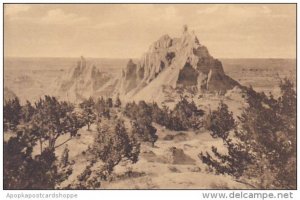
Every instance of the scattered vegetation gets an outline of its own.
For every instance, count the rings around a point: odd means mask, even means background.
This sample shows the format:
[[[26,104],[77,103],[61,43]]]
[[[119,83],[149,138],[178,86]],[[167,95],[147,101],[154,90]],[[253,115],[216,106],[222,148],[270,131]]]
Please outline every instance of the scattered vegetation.
[[[17,98],[6,103],[4,107],[5,112],[4,116],[4,120],[6,123],[6,128],[11,130],[14,134],[8,141],[4,141],[4,184],[6,189],[54,189],[55,185],[67,178],[66,174],[60,174],[58,166],[56,162],[55,149],[62,144],[56,145],[56,141],[61,135],[70,134],[71,137],[76,135],[78,130],[84,126],[84,122],[80,115],[74,111],[74,106],[67,102],[60,102],[55,97],[46,96],[37,101],[33,107],[29,101],[23,106],[21,106]],[[37,144],[40,148],[40,153],[34,156],[32,155],[33,149]]]
[[[247,180],[247,182],[256,188],[281,189],[296,189],[296,94],[293,83],[285,78],[280,84],[281,96],[275,99],[272,95],[267,96],[263,93],[257,93],[250,87],[247,91],[247,100],[248,106],[239,118],[238,122],[235,122],[224,103],[220,105],[217,111],[214,111],[211,117],[212,124],[210,129],[213,137],[221,138],[229,153],[225,154],[220,153],[216,147],[212,147],[213,156],[208,153],[200,153],[199,156],[203,162],[209,166],[218,173],[225,174],[229,174],[237,178],[242,178]],[[233,135],[229,134],[232,129]]]
[[[133,134],[129,134],[126,129],[123,121],[117,120],[116,124],[112,127],[105,123],[98,123],[98,133],[95,139],[93,146],[90,150],[90,152],[94,157],[90,163],[78,178],[79,183],[75,184],[72,188],[81,189],[90,189],[99,188],[102,180],[109,180],[114,169],[121,161],[125,161],[133,163],[137,163],[140,150],[140,143],[138,143],[136,136]],[[103,162],[103,166],[98,170],[92,171],[91,169],[98,159]],[[94,175],[91,174],[94,173]]]
[[[8,142],[4,141],[4,166],[3,164],[4,172],[4,189],[54,189],[56,184],[63,181],[67,177],[63,174],[59,173],[58,169],[55,163],[56,159],[53,149],[47,148],[42,151],[40,155],[34,156],[32,155],[33,149],[36,143],[36,138],[31,129],[22,129],[24,130],[17,131],[17,135],[15,137],[11,137]]]
[[[5,102],[3,110],[4,122],[4,130],[6,131],[10,129],[11,130],[15,130],[18,125],[19,125],[21,117],[22,109],[18,98],[14,98],[14,99],[9,100],[6,102]]]
[[[70,150],[66,147],[60,160],[58,162],[54,149],[64,144],[73,137],[78,135],[78,130],[85,126],[90,130],[92,124],[97,123],[97,133],[93,145],[84,153],[92,157],[86,168],[78,177],[78,182],[68,188],[85,189],[99,188],[101,180],[108,180],[113,172],[115,167],[122,162],[137,163],[140,153],[140,142],[149,142],[154,146],[158,138],[153,122],[157,123],[171,130],[179,131],[190,130],[198,130],[203,126],[210,130],[212,137],[221,139],[227,149],[226,153],[220,152],[216,147],[212,146],[212,153],[202,152],[198,156],[208,167],[209,172],[214,172],[218,174],[229,174],[255,188],[280,189],[296,189],[296,94],[293,83],[285,79],[280,84],[281,94],[278,98],[255,92],[251,87],[247,89],[246,101],[248,105],[240,116],[235,120],[227,105],[221,101],[217,110],[211,111],[204,117],[204,111],[197,108],[194,102],[182,97],[172,110],[165,106],[160,107],[154,102],[149,104],[144,101],[128,103],[121,109],[122,103],[118,97],[114,100],[110,98],[88,99],[79,104],[79,109],[69,102],[59,101],[54,97],[46,96],[33,104],[28,101],[22,106],[18,98],[7,101],[4,105],[4,130],[12,133],[11,137],[4,142],[4,189],[53,189],[65,180],[72,173],[72,169],[67,168]],[[121,110],[125,116],[130,119],[131,127],[125,127],[125,123],[120,119],[118,114]],[[57,140],[63,135],[70,135],[68,140],[57,145]],[[94,165],[98,160],[104,164],[98,171],[93,169]],[[175,140],[175,136],[167,134],[164,140]],[[40,148],[38,153],[32,153],[35,146]],[[126,176],[134,176],[131,170]],[[171,171],[178,172],[176,168],[170,168]],[[185,137],[184,133],[176,137]]]
[[[140,115],[138,117],[137,115],[142,112],[147,117],[151,117],[152,121],[164,126],[171,130],[181,131],[191,129],[199,129],[203,124],[201,119],[204,114],[204,110],[198,109],[194,102],[188,102],[186,98],[182,97],[180,101],[178,102],[173,110],[169,110],[169,108],[164,105],[161,109],[156,103],[148,104],[142,101],[137,104],[135,102],[127,103],[124,110],[124,114],[130,118],[135,119],[139,117],[144,117]]]

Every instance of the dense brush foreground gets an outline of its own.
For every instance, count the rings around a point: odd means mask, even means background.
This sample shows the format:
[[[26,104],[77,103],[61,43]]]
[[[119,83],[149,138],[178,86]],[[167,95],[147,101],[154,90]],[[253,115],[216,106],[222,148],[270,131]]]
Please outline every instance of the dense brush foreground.
[[[116,188],[137,189],[174,188],[223,189],[227,188],[284,189],[296,189],[296,96],[294,85],[288,80],[283,80],[280,85],[281,95],[276,97],[262,93],[258,93],[251,88],[246,88],[244,97],[246,105],[239,116],[234,116],[226,104],[221,101],[217,109],[205,111],[201,107],[201,103],[196,103],[190,99],[182,96],[173,108],[155,103],[137,102],[123,102],[118,98],[88,98],[79,103],[75,104],[65,101],[59,101],[56,97],[46,96],[35,102],[28,102],[21,105],[18,98],[13,98],[5,102],[4,109],[4,189],[87,189]]]

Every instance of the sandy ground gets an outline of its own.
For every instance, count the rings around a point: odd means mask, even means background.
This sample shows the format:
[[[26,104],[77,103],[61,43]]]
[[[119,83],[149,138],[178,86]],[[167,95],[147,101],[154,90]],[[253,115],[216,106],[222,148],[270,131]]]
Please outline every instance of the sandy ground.
[[[219,189],[234,188],[241,189],[247,187],[237,182],[230,176],[218,175],[208,171],[207,167],[198,159],[198,154],[202,151],[210,151],[212,145],[216,146],[220,150],[224,149],[222,141],[212,138],[208,132],[201,132],[197,133],[189,131],[183,132],[171,131],[163,128],[162,126],[155,124],[159,138],[154,147],[144,143],[141,147],[141,152],[138,162],[134,164],[126,163],[122,163],[114,169],[114,176],[123,177],[112,181],[105,181],[101,182],[101,189]],[[92,131],[87,131],[85,127],[80,132],[81,136],[73,139],[67,143],[70,150],[70,162],[75,162],[72,175],[62,185],[67,185],[76,179],[79,174],[83,172],[88,163],[88,158],[81,153],[86,151],[89,145],[92,144],[93,139],[96,134],[95,130],[96,126],[92,126]],[[180,163],[174,164],[169,161],[167,153],[170,147],[175,147],[184,151],[184,154],[190,158],[192,162],[188,163]],[[133,172],[141,175],[135,177],[129,177],[123,176],[129,169]],[[64,148],[63,145],[56,150],[56,155],[61,155]],[[167,135],[172,135],[176,137],[172,140],[166,140],[162,139]],[[58,142],[68,138],[65,135]],[[177,138],[176,135],[182,135]]]

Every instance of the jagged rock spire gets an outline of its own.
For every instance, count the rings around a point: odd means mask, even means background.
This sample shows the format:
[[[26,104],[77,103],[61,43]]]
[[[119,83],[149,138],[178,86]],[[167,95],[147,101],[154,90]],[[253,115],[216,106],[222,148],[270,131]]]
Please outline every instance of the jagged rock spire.
[[[185,24],[183,27],[183,33],[189,32],[188,31],[188,26]]]
[[[223,67],[221,62],[210,55],[208,50],[204,45],[200,44],[198,39],[194,32],[188,32],[188,25],[183,25],[183,33],[180,38],[172,38],[165,34],[152,44],[147,52],[138,60],[133,63],[130,61],[123,71],[118,92],[126,98],[133,98],[151,101],[153,100],[162,102],[166,98],[166,88],[186,88],[190,90],[197,90],[197,92],[220,92],[224,93],[228,90],[239,84],[224,73]]]

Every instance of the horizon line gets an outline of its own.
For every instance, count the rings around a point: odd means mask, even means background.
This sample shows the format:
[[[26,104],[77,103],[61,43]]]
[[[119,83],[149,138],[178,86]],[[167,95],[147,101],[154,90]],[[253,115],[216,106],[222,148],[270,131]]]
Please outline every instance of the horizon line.
[[[218,57],[213,57],[216,59],[297,59],[297,57]],[[4,60],[6,58],[68,58],[73,59],[78,58],[79,60],[81,56],[71,56],[67,57],[61,56],[3,56]],[[82,56],[89,59],[141,59],[138,57],[100,57],[86,56]]]

